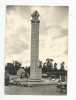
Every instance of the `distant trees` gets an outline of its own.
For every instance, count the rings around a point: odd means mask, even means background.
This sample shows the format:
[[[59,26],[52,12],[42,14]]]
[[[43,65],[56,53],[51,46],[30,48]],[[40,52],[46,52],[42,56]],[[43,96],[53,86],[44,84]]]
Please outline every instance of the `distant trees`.
[[[42,72],[45,73],[47,72],[47,69],[46,62],[43,63]]]
[[[9,74],[15,74],[14,68],[15,69],[13,64],[11,63],[7,63],[5,69],[8,70]]]
[[[13,61],[13,63],[7,63],[5,67],[9,72],[9,74],[11,74],[15,75],[20,67],[21,67],[21,63],[17,61]]]
[[[53,63],[54,60],[49,58],[47,58],[45,62],[39,61],[39,66],[37,66],[42,68],[42,73],[48,73],[49,71],[49,73],[53,71],[58,71],[57,67],[57,63],[55,63],[57,62]],[[14,61],[14,59],[12,63],[7,63],[5,67],[9,72],[9,74],[11,74],[16,75],[19,68],[22,67],[21,63],[18,61]],[[63,71],[66,69],[64,67],[65,63],[63,61],[60,65],[60,69],[58,70]],[[23,67],[26,72],[30,75],[30,66],[25,66],[27,67]]]
[[[57,69],[57,65],[59,65],[55,62],[53,65],[53,61],[55,60],[48,58],[47,57],[46,62],[43,63],[42,72],[45,73],[49,72],[54,71],[60,70],[61,71],[65,70],[64,65],[66,63],[62,62],[60,65],[60,69]]]
[[[26,66],[24,69],[30,76],[30,66]]]
[[[47,62],[43,63],[43,68],[46,68],[46,63]]]
[[[53,68],[53,63],[52,65],[53,59],[51,59],[47,58],[46,60],[46,64],[48,71],[51,71]]]
[[[56,72],[57,68],[57,63],[54,63],[54,69]]]
[[[16,71],[21,67],[21,63],[17,61],[16,61],[13,63],[16,70]]]
[[[56,72],[57,68],[57,62],[56,64],[55,62],[53,66],[53,61],[55,60],[48,58],[45,60],[47,61],[43,63],[43,68],[42,69],[43,73],[52,72],[50,71],[55,70]]]
[[[60,66],[60,70],[66,70],[64,68],[64,64],[66,63],[62,62]]]
[[[39,67],[42,67],[42,61],[39,60]]]

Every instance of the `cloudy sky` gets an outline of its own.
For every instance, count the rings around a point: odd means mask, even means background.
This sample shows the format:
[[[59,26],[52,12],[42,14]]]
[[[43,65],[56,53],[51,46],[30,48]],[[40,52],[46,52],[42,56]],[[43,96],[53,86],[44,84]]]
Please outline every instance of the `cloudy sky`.
[[[67,6],[36,6],[11,6],[11,5],[6,7],[6,40],[5,57],[5,63],[10,62],[12,62],[12,60],[17,60],[21,62],[23,66],[29,66],[30,64],[30,53],[31,31],[31,21],[30,23],[31,17],[31,13],[36,10],[38,11],[40,15],[40,19],[39,38],[39,59],[45,62],[46,58],[53,58],[55,63],[56,61],[58,64],[58,68],[60,68],[60,64],[63,60],[65,63],[65,67],[67,70],[68,64],[67,60],[68,48],[68,16],[69,10]]]

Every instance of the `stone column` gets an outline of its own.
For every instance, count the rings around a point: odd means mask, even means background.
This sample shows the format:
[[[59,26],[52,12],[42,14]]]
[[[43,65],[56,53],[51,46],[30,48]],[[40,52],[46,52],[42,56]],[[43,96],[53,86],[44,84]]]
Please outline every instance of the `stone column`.
[[[40,79],[41,77],[41,70],[38,68],[39,64],[39,24],[40,22],[39,17],[39,13],[36,11],[31,14],[32,18],[31,23],[31,63],[30,67],[31,65],[30,70],[30,78],[33,79]]]

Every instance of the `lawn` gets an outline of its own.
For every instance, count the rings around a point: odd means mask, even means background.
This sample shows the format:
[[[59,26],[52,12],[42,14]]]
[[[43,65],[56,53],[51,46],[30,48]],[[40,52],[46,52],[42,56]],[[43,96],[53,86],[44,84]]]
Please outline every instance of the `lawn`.
[[[5,86],[5,94],[8,95],[66,95],[62,93],[61,93],[57,90],[56,85],[50,85],[40,86],[28,87],[24,87],[9,85],[11,86]]]

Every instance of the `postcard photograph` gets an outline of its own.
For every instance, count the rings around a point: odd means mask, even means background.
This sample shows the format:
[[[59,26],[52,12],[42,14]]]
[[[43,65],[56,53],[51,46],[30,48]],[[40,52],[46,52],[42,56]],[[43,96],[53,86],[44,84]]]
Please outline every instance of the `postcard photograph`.
[[[35,6],[17,5],[6,5],[6,11],[5,18],[6,22],[5,31],[5,61],[4,84],[4,89],[5,95],[67,95],[67,87],[68,79],[67,81],[68,73],[68,31],[69,11],[69,6]]]

